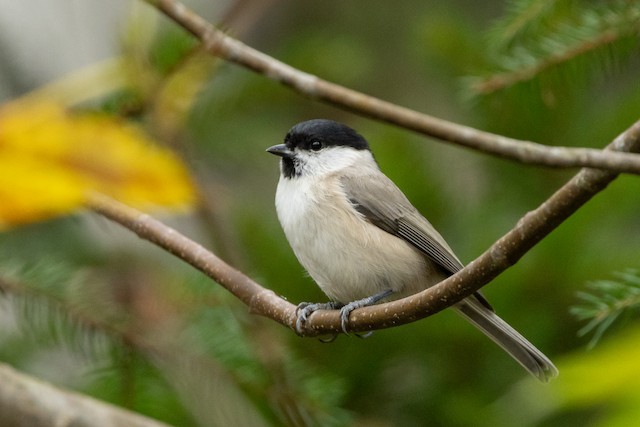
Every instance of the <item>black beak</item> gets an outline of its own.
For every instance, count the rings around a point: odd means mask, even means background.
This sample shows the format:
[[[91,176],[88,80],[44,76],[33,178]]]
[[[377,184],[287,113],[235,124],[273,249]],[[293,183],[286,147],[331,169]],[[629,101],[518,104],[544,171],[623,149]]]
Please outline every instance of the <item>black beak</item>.
[[[283,158],[290,158],[294,156],[294,152],[289,149],[285,144],[279,144],[268,148],[266,151],[272,154],[279,156]]]

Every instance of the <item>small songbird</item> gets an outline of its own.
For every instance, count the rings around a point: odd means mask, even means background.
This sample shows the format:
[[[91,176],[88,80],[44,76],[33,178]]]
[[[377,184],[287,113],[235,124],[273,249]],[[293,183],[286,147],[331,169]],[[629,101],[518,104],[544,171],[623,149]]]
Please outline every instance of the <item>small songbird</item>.
[[[267,148],[268,152],[281,157],[279,182],[276,193],[276,211],[286,236],[298,260],[332,302],[326,303],[304,303],[299,306],[298,324],[299,329],[314,310],[341,308],[342,329],[347,332],[349,313],[357,308],[414,294],[431,286],[462,269],[463,265],[443,238],[409,201],[399,188],[381,172],[365,139],[350,127],[331,120],[316,119],[303,122],[292,127],[281,144]],[[547,357],[508,324],[496,315],[490,305],[478,292],[453,306],[455,310],[493,340],[533,375],[544,382],[558,374],[557,369]]]

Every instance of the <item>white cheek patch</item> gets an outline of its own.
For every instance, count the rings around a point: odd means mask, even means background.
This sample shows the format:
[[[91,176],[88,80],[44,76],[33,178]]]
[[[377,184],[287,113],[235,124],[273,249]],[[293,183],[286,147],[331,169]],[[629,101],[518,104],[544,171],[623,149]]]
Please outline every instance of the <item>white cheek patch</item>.
[[[298,161],[296,167],[296,174],[299,176],[320,176],[337,172],[355,165],[362,164],[368,165],[375,162],[371,153],[369,150],[357,150],[351,147],[340,146],[325,148],[317,152],[296,149],[296,156]]]

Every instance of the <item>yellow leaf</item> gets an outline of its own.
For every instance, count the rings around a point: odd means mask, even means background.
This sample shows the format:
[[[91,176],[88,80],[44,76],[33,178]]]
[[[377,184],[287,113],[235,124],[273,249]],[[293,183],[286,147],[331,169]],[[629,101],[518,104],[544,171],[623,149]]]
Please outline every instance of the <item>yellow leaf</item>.
[[[39,220],[73,211],[82,205],[89,191],[98,191],[137,207],[161,206],[172,207],[187,207],[194,199],[194,192],[186,169],[172,152],[156,145],[136,127],[106,115],[88,114],[71,114],[59,105],[45,102],[5,104],[0,110],[0,228]]]

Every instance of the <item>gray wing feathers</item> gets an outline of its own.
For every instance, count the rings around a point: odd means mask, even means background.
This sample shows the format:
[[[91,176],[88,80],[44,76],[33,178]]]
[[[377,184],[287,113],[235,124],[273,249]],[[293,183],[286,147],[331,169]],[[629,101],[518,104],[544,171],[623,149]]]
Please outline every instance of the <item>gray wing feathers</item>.
[[[407,241],[451,274],[460,270],[463,266],[443,238],[423,216],[411,204],[393,182],[381,173],[377,173],[373,176],[341,176],[341,183],[348,198],[355,208],[371,223],[388,232]],[[514,329],[495,314],[489,304],[479,292],[454,306],[460,314],[482,331],[508,353],[526,369],[542,381],[546,381],[557,374],[557,369],[548,358]]]
[[[411,243],[441,266],[447,271],[452,274],[462,269],[463,265],[452,252],[449,248],[433,237],[433,233],[438,233],[434,230],[430,233],[425,233],[426,223],[426,219],[417,220],[410,218],[401,218],[397,220],[398,229],[396,234]],[[431,224],[427,222],[432,230]]]
[[[428,221],[415,208],[408,200],[397,186],[383,174],[377,173],[374,178],[343,176],[340,180],[347,197],[356,209],[369,221],[380,228],[407,241],[426,255],[451,274],[460,270],[463,266],[442,237]]]

